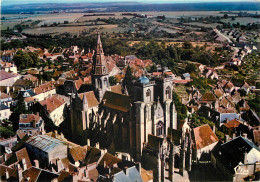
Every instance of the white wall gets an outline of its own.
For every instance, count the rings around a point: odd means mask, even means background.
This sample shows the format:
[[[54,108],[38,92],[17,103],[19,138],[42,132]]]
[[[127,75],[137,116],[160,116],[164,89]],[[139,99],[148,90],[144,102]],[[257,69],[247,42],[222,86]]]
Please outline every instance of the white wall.
[[[205,153],[210,153],[210,152],[215,146],[218,142],[214,142],[216,143],[213,143],[205,147],[198,150],[197,151],[197,159],[199,160],[200,159],[202,154]]]
[[[51,119],[56,126],[59,126],[64,120],[63,116],[63,112],[65,105],[65,103],[59,107],[49,114],[50,119]]]
[[[0,110],[0,120],[6,119],[10,119],[9,118],[11,114],[11,113],[10,109],[6,109],[4,110]]]

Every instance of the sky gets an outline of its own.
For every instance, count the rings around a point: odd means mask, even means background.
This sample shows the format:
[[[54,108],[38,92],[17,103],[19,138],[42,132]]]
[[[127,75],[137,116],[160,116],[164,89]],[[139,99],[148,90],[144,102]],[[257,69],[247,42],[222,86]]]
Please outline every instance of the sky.
[[[4,5],[12,5],[23,4],[42,3],[74,3],[83,2],[90,3],[111,2],[131,2],[150,3],[186,3],[193,2],[191,3],[208,2],[260,2],[260,0],[1,0],[1,4]]]

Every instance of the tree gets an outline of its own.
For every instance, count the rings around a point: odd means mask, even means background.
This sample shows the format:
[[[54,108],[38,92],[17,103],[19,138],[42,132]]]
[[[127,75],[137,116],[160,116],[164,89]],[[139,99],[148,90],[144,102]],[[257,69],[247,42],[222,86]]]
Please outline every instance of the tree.
[[[183,48],[186,49],[191,49],[193,47],[191,43],[187,41],[186,40],[183,44]]]
[[[33,66],[35,66],[39,63],[39,59],[37,54],[36,53],[28,52],[30,53],[23,52],[20,50],[14,55],[13,60],[15,64],[20,70],[23,69]]]
[[[109,78],[109,82],[111,86],[116,85],[117,84],[117,80],[115,76],[110,76]]]
[[[10,117],[10,122],[11,120],[13,125],[13,129],[15,132],[18,128],[19,124],[19,118],[20,114],[25,114],[29,113],[29,112],[26,107],[24,99],[21,95],[18,95],[18,100],[13,112]]]
[[[123,86],[127,88],[129,94],[132,95],[133,91],[133,82],[132,84],[133,79],[132,72],[130,66],[128,65],[126,72],[125,77],[123,81]]]
[[[194,72],[198,71],[197,70],[197,67],[193,64],[189,64],[191,63],[187,64],[186,69],[185,67],[185,71],[189,73]]]
[[[228,18],[228,14],[224,14],[223,18],[224,16],[224,19],[226,19]]]
[[[177,112],[177,115],[178,121],[183,120],[187,117],[187,110],[186,106],[182,104],[178,95],[176,94],[178,93],[173,92],[172,95],[173,101],[174,101]]]

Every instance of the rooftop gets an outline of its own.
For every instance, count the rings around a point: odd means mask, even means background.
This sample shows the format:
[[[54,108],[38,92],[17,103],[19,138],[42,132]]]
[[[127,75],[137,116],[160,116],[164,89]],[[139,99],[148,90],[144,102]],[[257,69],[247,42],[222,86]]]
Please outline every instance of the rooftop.
[[[218,142],[219,139],[217,137],[214,132],[213,132],[208,124],[206,124],[201,126],[200,126],[193,129],[194,136],[196,145],[196,149],[200,149],[205,147],[216,142]]]
[[[65,145],[64,142],[61,141],[52,137],[45,135],[36,135],[38,136],[33,136],[28,139],[25,143],[33,146],[43,151],[48,152],[52,150],[56,147],[61,145]]]

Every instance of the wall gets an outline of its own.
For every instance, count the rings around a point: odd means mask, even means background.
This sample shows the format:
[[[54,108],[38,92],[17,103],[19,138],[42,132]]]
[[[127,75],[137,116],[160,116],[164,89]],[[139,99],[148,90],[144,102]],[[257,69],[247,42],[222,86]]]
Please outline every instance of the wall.
[[[57,127],[58,126],[64,121],[63,113],[65,105],[65,102],[64,104],[57,108],[52,112],[49,114],[49,117]]]
[[[11,113],[10,109],[4,109],[6,110],[1,110],[0,113],[0,120],[6,119],[10,119],[9,118],[11,114]]]

